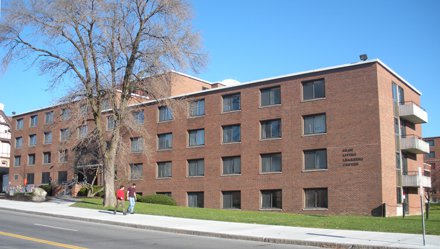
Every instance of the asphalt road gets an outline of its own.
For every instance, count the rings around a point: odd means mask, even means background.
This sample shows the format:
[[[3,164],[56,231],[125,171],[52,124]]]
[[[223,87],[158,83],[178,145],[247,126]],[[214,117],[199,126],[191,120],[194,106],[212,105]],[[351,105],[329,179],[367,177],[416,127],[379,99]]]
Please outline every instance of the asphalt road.
[[[314,247],[274,244],[259,242],[215,238],[177,234],[116,226],[87,222],[59,218],[26,214],[17,212],[0,210],[0,248],[14,249],[15,248],[30,248],[34,249],[51,248],[66,248],[77,249],[92,248],[119,249],[123,248],[162,249],[171,249],[175,248],[182,249],[192,249],[196,248],[205,249],[232,249],[236,248],[243,249],[253,248],[274,249],[290,249],[307,248],[311,249]]]

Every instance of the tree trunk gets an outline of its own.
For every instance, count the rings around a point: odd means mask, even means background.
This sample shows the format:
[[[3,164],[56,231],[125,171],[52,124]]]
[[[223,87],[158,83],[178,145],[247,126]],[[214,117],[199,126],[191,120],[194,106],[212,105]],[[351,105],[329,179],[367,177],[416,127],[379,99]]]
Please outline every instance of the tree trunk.
[[[114,181],[115,177],[114,163],[115,155],[105,156],[104,169],[103,171],[104,175],[104,187],[105,193],[103,203],[104,207],[111,207],[115,206],[116,202],[115,191]]]

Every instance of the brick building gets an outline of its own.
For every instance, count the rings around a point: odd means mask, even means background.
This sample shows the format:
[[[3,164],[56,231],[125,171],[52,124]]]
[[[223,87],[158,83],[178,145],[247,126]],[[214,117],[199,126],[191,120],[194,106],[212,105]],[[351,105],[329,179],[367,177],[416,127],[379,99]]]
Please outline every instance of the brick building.
[[[429,151],[429,145],[421,139],[421,123],[427,122],[427,114],[420,106],[420,92],[378,59],[264,79],[231,86],[211,83],[176,72],[171,85],[169,98],[183,99],[189,103],[185,111],[173,111],[155,101],[146,100],[132,105],[133,112],[145,129],[145,134],[132,135],[124,140],[131,148],[128,176],[142,194],[158,193],[171,195],[179,205],[198,207],[252,210],[276,210],[299,213],[324,214],[400,215],[403,211],[402,202],[408,203],[406,213],[415,214],[419,211],[418,186],[430,187],[430,178],[424,176],[420,182],[414,172],[423,165],[423,154]],[[73,176],[74,161],[71,147],[62,143],[64,128],[69,120],[62,120],[64,111],[61,105],[13,116],[14,131],[11,178],[13,184],[20,184],[26,176],[35,185],[46,183],[50,177],[56,181],[61,182]],[[152,150],[147,156],[141,143],[143,139]],[[52,122],[45,125],[48,113],[53,113]],[[78,127],[78,138],[87,129]],[[44,142],[50,134],[50,143]]]
[[[430,148],[429,153],[425,155],[424,159],[427,164],[431,165],[431,170],[430,174],[431,178],[431,182],[432,200],[435,202],[440,202],[440,137],[427,137],[423,139],[429,144]]]

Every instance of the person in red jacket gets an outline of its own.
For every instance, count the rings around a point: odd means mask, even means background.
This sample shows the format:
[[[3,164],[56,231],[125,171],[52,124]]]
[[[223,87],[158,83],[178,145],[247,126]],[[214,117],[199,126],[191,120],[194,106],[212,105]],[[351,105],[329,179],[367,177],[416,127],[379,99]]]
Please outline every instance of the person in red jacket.
[[[117,191],[116,195],[117,199],[117,203],[114,210],[114,214],[116,214],[116,212],[120,205],[121,207],[122,205],[122,210],[124,215],[126,215],[125,206],[125,188],[122,184],[119,189]]]

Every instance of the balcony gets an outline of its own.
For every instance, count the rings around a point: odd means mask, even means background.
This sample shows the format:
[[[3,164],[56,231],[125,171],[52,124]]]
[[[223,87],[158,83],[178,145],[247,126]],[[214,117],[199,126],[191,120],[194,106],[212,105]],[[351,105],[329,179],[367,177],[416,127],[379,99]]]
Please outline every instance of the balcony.
[[[427,176],[420,176],[419,177],[418,172],[408,172],[408,174],[406,175],[402,175],[402,186],[405,187],[422,187],[431,188],[431,177]]]
[[[430,149],[429,144],[418,137],[414,135],[410,135],[401,138],[401,150],[415,154],[418,154],[429,153]]]
[[[412,102],[404,102],[406,103],[399,104],[399,115],[401,118],[411,122],[415,124],[426,123],[428,122],[428,116],[426,111],[422,108],[416,104]]]

